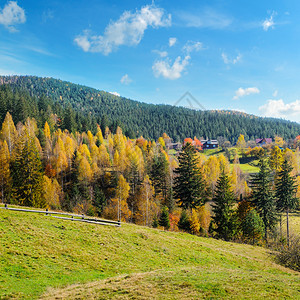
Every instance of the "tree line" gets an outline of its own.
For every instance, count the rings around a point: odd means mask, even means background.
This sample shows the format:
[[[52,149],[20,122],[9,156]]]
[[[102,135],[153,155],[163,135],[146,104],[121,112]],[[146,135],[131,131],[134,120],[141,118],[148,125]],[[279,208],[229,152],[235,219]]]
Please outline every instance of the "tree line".
[[[257,138],[281,136],[286,140],[293,139],[299,134],[300,128],[299,124],[278,119],[262,118],[239,112],[229,111],[198,111],[170,105],[156,105],[144,103],[116,96],[110,93],[63,81],[50,78],[43,78],[31,76],[0,76],[0,83],[9,85],[9,90],[0,97],[2,110],[1,118],[2,122],[8,110],[13,116],[15,121],[25,122],[27,117],[34,117],[38,123],[47,121],[50,126],[50,119],[51,111],[47,108],[50,106],[51,110],[59,119],[61,130],[67,129],[72,133],[90,130],[95,135],[96,124],[101,124],[103,131],[107,125],[114,134],[117,127],[121,127],[127,137],[136,138],[142,135],[146,138],[157,140],[165,131],[176,142],[182,141],[188,137],[196,137],[213,138],[222,137],[234,144],[240,134],[244,135],[246,140],[253,140]],[[15,92],[17,98],[12,105],[6,104],[6,98],[12,99]],[[175,104],[177,99],[173,99]]]
[[[35,119],[27,118],[25,122],[15,124],[10,113],[7,113],[0,132],[0,189],[2,202],[35,207],[65,210],[155,227],[160,226],[166,229],[182,230],[195,234],[209,235],[227,240],[236,239],[256,243],[267,238],[274,230],[281,212],[285,212],[287,216],[292,209],[297,208],[299,191],[297,187],[299,166],[298,153],[288,149],[282,150],[277,146],[269,149],[264,147],[259,162],[259,172],[250,178],[241,171],[238,163],[231,165],[224,154],[208,156],[198,151],[188,142],[179,154],[168,151],[165,143],[171,139],[165,132],[157,141],[151,141],[142,137],[131,139],[125,136],[119,126],[114,134],[107,126],[103,132],[100,125],[96,125],[96,135],[89,131],[81,133],[52,128],[47,121],[41,129]]]

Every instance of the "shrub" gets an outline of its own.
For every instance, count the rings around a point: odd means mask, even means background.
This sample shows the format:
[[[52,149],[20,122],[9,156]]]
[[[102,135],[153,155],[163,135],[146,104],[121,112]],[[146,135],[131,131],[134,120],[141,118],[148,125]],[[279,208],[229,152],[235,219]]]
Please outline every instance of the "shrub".
[[[300,271],[300,237],[298,236],[294,236],[296,237],[291,237],[290,244],[289,248],[286,244],[281,246],[281,249],[277,252],[276,257],[276,261],[281,264],[291,269],[298,271]]]

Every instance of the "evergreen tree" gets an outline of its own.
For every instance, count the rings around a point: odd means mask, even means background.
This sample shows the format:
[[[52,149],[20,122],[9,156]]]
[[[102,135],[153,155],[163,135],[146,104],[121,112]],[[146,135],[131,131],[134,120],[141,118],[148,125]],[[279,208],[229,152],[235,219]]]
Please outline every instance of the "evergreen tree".
[[[43,182],[43,176],[42,165],[37,147],[36,147],[34,138],[29,136],[26,130],[21,138],[16,149],[11,165],[12,174],[13,192],[14,199],[17,204],[27,206],[41,207],[45,207],[46,204],[42,196]]]
[[[178,223],[178,228],[185,231],[189,232],[190,230],[190,224],[188,215],[186,211],[187,210],[182,210],[179,222]]]
[[[168,208],[165,205],[162,210],[162,211],[159,221],[159,225],[163,227],[168,230],[170,228],[170,224]]]
[[[234,204],[234,194],[231,188],[229,178],[223,169],[221,173],[217,182],[215,194],[213,198],[213,212],[214,216],[212,218],[215,225],[214,231],[216,232],[216,237],[223,239],[227,241],[233,236],[235,227],[234,214],[233,206]]]
[[[96,211],[99,217],[101,215],[103,210],[105,206],[107,201],[106,200],[105,196],[102,190],[97,186],[94,189],[94,195],[93,204],[96,208]]]
[[[285,159],[282,165],[282,170],[278,173],[278,177],[276,183],[276,191],[277,207],[280,212],[286,212],[287,228],[287,242],[289,247],[289,214],[290,210],[295,209],[298,205],[298,200],[296,196],[297,189],[296,180],[291,174],[293,169],[289,162]]]
[[[156,214],[153,219],[152,227],[155,228],[157,228],[159,224]]]
[[[202,174],[201,170],[197,167],[197,159],[195,149],[189,142],[183,147],[183,151],[179,154],[179,166],[175,170],[175,174],[177,174],[174,181],[174,186],[175,198],[177,198],[179,206],[185,209],[190,209],[195,208],[204,204],[206,187]]]
[[[70,132],[75,132],[76,128],[76,126],[75,115],[73,110],[70,105],[65,111],[64,116],[63,123],[63,127],[69,131]]]
[[[241,223],[241,227],[243,235],[243,238],[247,241],[251,241],[253,245],[261,240],[262,237],[264,233],[264,225],[262,220],[258,213],[257,213],[255,209],[251,208],[246,214]]]
[[[273,190],[272,189],[272,181],[271,172],[266,158],[262,157],[259,161],[259,172],[251,176],[250,187],[251,185],[252,191],[251,200],[256,208],[257,211],[263,220],[265,232],[265,240],[267,241],[268,234],[268,230],[273,230],[277,220],[276,215],[276,209]]]
[[[154,157],[152,167],[151,165],[150,177],[153,185],[155,189],[155,196],[157,196],[161,194],[166,203],[168,192],[168,178],[169,164],[164,154],[159,152],[159,156]]]

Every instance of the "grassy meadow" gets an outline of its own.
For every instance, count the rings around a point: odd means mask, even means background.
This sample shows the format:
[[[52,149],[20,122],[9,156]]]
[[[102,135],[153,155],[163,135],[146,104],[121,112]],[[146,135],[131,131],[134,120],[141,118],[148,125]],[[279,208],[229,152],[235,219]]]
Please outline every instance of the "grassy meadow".
[[[275,264],[270,253],[264,248],[232,243],[206,238],[202,238],[183,233],[167,232],[124,223],[121,228],[61,220],[36,214],[8,211],[1,209],[0,214],[0,299],[143,299],[147,298],[158,299],[214,299],[218,298],[239,299],[283,299],[299,297],[300,288],[300,274]]]

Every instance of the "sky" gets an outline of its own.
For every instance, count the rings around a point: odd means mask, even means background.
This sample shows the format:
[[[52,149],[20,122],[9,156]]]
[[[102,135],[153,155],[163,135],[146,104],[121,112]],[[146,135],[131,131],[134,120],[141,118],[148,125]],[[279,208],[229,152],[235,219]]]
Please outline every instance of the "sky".
[[[300,2],[296,0],[249,1],[229,0],[168,1],[164,0],[150,1],[60,0],[35,1],[31,0],[9,1],[0,1],[0,75],[32,75],[55,78],[89,86],[128,98],[149,103],[187,106],[195,108],[237,110],[256,115],[282,118],[300,122],[300,48],[300,25],[299,20]]]

